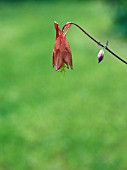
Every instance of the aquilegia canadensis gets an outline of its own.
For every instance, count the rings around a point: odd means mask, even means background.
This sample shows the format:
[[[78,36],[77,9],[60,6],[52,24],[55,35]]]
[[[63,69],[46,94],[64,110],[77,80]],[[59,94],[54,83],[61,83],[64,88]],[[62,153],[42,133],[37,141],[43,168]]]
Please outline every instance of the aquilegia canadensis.
[[[75,25],[77,27],[85,34],[97,44],[103,48],[99,51],[97,58],[98,58],[98,63],[99,63],[103,60],[104,56],[104,49],[106,50],[118,59],[124,63],[127,64],[127,62],[117,55],[112,51],[108,48],[108,40],[106,44],[106,45],[101,44],[101,43],[94,38],[89,34],[81,27],[77,24],[73,22],[68,22],[64,25],[62,29],[60,29],[58,23],[56,22],[54,22],[54,26],[56,31],[56,39],[52,55],[52,64],[53,68],[55,66],[57,71],[63,71],[66,69],[64,68],[69,68],[73,69],[72,58],[72,52],[71,54],[70,46],[66,37],[66,35],[68,31],[69,30],[71,25]]]

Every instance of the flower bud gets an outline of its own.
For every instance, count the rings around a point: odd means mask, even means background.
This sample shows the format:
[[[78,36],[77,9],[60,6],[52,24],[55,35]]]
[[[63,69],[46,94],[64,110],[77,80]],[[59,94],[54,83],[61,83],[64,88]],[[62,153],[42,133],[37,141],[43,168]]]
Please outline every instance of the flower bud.
[[[104,56],[104,50],[102,48],[99,52],[97,58],[98,56],[98,63],[99,63],[103,60]]]

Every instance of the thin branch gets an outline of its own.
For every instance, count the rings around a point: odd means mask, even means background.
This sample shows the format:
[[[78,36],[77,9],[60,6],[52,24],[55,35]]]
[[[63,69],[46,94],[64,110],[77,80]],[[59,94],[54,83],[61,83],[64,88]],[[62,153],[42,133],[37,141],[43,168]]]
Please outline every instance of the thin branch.
[[[67,24],[71,24],[76,26],[77,27],[91,39],[100,46],[104,48],[110,53],[118,59],[124,63],[127,64],[127,62],[117,55],[106,46],[102,44],[94,38],[89,34],[81,27],[77,24],[73,22],[69,22],[63,26],[62,30],[64,30],[64,29]]]

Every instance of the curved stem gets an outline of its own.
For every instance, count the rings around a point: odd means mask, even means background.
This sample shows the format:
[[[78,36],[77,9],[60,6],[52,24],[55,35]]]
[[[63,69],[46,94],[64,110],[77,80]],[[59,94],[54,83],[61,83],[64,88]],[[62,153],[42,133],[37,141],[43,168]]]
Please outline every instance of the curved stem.
[[[118,59],[124,63],[127,64],[127,62],[117,55],[106,46],[102,44],[94,38],[89,34],[81,27],[77,24],[73,22],[71,22],[67,23],[67,24],[71,24],[76,26],[77,27],[91,39],[100,46],[104,48],[110,53]],[[65,24],[62,29],[62,31],[63,31],[66,25],[66,24]]]

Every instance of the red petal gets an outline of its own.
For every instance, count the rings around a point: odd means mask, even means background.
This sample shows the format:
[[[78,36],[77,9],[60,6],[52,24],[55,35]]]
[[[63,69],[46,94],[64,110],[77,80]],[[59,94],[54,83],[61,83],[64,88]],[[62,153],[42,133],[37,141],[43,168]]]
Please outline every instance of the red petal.
[[[56,40],[59,36],[59,35],[62,31],[59,27],[58,23],[54,21],[54,26],[56,30]]]
[[[57,51],[57,55],[56,66],[56,70],[59,70],[64,64],[63,58],[62,57],[60,51]]]
[[[67,22],[64,28],[65,34],[66,35],[71,25],[71,23],[69,22]]]

